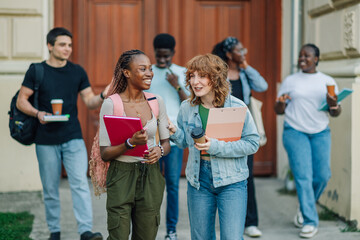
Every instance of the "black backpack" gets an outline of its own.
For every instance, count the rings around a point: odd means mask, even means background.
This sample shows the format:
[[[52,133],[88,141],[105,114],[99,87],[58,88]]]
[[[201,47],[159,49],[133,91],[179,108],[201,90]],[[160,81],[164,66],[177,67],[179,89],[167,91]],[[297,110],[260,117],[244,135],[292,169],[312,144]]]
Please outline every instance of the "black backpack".
[[[12,99],[10,106],[10,111],[8,112],[9,116],[9,125],[10,133],[11,137],[20,143],[24,145],[31,145],[35,141],[36,132],[39,122],[37,118],[28,115],[22,112],[16,107],[16,103],[19,92],[19,89]],[[38,103],[38,99],[39,87],[43,79],[44,75],[44,69],[41,63],[34,63],[35,69],[35,75],[34,94],[29,98],[29,102],[33,105],[34,108],[38,109],[39,104]]]

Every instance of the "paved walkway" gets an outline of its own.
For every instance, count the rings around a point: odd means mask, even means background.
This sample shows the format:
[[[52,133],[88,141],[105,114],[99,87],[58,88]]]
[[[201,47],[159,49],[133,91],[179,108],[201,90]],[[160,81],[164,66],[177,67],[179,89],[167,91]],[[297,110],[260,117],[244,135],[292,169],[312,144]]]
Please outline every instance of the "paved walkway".
[[[299,230],[293,226],[292,220],[296,210],[297,201],[295,197],[290,195],[280,195],[277,190],[283,187],[283,181],[272,178],[256,178],[255,181],[259,212],[260,224],[260,228],[263,232],[263,236],[259,239],[268,240],[294,240],[299,239],[298,234]],[[28,211],[35,215],[33,230],[30,237],[35,240],[44,240],[48,238],[49,234],[45,221],[44,208],[40,192],[21,192],[19,193],[12,193],[0,194],[0,212],[9,211],[13,212]],[[72,210],[72,205],[68,183],[65,178],[61,183],[61,187],[60,192],[61,196],[62,216],[62,239],[67,240],[80,239],[77,233],[76,222]],[[343,233],[339,230],[344,227],[344,223],[340,221],[320,221],[319,233],[312,239],[317,240],[351,240],[360,239],[360,232],[352,233]],[[180,189],[180,209],[179,222],[177,228],[179,240],[190,240],[190,233],[186,202],[186,180],[181,178]],[[106,212],[105,207],[106,195],[103,195],[99,198],[93,196],[94,218],[94,230],[102,233],[105,238],[107,237],[106,222]],[[161,223],[157,239],[160,240],[164,239],[165,233],[165,210],[164,212],[165,200],[161,212]],[[219,239],[219,224],[216,225],[217,235],[217,239]],[[245,240],[252,239],[245,236]]]

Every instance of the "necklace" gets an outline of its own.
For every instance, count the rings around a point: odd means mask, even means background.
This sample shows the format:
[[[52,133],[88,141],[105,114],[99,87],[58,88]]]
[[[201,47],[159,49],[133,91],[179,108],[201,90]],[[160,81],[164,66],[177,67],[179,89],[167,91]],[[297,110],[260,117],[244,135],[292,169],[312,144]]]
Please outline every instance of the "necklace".
[[[136,117],[141,118],[141,113],[137,110],[136,105],[138,104],[128,104],[129,107],[133,109],[134,109],[134,110],[136,113]]]
[[[136,112],[136,116],[139,118],[141,118],[141,114],[138,112],[136,108],[134,108]]]
[[[143,104],[147,102],[145,97],[143,96],[140,98],[135,99],[131,99],[127,97],[125,98],[127,99],[123,99],[123,103],[125,103],[128,107],[133,109],[136,113],[136,117],[141,118],[141,111],[139,112],[136,107],[137,106],[139,106],[141,110],[143,106]]]

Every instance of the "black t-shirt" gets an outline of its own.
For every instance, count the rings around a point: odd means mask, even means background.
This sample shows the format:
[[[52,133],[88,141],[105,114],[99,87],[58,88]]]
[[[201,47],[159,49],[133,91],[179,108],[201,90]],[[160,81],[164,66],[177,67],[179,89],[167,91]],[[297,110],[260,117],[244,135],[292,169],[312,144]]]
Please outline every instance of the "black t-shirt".
[[[85,71],[81,66],[67,61],[67,63],[64,67],[58,68],[51,67],[44,61],[42,64],[44,68],[44,77],[39,89],[39,110],[52,113],[51,99],[63,99],[64,103],[63,102],[62,114],[70,114],[69,122],[51,122],[43,125],[39,124],[36,135],[35,142],[37,144],[51,145],[64,143],[73,139],[81,139],[82,135],[80,125],[78,118],[77,102],[78,94],[80,91],[90,86],[89,80]],[[22,85],[34,90],[35,67],[32,65],[26,73]]]
[[[240,78],[236,80],[230,80],[230,82],[232,90],[231,95],[232,95],[238,98],[243,101],[244,101],[243,91],[242,84]]]

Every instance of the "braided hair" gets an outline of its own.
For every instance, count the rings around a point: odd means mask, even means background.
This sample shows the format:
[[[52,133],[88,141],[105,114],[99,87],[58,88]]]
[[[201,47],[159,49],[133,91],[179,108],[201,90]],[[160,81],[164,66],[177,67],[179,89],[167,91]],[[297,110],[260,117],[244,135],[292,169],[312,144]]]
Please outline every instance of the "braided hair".
[[[130,70],[130,65],[135,55],[145,55],[145,53],[139,50],[134,49],[136,50],[133,50],[125,51],[119,58],[114,71],[114,74],[110,90],[108,96],[109,96],[116,93],[120,93],[124,92],[127,87],[127,80],[124,74],[123,70],[128,69],[126,70]]]

